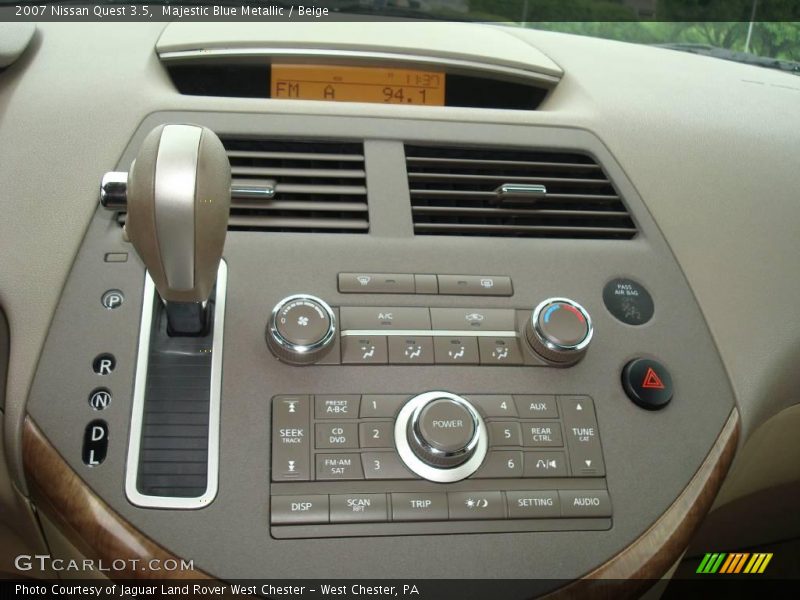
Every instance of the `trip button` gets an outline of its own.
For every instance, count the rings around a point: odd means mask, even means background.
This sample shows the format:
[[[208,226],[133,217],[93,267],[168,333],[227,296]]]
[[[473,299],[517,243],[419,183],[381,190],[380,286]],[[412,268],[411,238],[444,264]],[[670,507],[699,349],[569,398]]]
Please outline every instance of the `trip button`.
[[[386,336],[342,336],[342,364],[386,364],[388,361],[387,342]]]
[[[564,452],[524,452],[524,477],[565,477],[568,475]]]
[[[530,447],[559,447],[564,446],[560,423],[551,421],[545,421],[541,422],[522,422],[523,445]]]
[[[316,472],[318,480],[359,480],[364,478],[360,457],[356,452],[351,454],[318,454],[316,457]]]
[[[391,493],[392,513],[392,521],[443,521],[448,519],[448,501],[445,493],[435,492],[431,493]]]
[[[570,490],[569,491],[561,490],[559,493],[561,501],[563,517],[610,517],[612,513],[611,505],[608,492],[604,490],[576,491]]]
[[[330,523],[367,522],[385,522],[387,518],[387,499],[386,494],[349,494],[345,495],[330,495]]]
[[[493,519],[502,519],[506,515],[502,492],[448,492],[448,499],[450,520]]]
[[[542,518],[557,518],[561,516],[560,499],[557,491],[508,491],[506,494],[509,514],[509,518],[515,519]]]
[[[271,496],[271,524],[276,525],[295,525],[317,523],[329,523],[329,504],[327,495],[302,495],[300,496]]]
[[[475,365],[479,364],[479,354],[477,338],[473,337],[436,337],[434,341],[435,359],[435,364],[470,364]]]
[[[335,448],[358,448],[358,435],[356,423],[316,423],[315,430],[316,448],[324,449]]]

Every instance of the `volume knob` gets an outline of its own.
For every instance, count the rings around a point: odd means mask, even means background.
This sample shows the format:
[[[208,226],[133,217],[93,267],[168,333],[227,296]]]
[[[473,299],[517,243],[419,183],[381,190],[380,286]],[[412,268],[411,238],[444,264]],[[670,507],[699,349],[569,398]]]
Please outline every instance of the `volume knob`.
[[[567,298],[550,298],[539,304],[534,310],[525,327],[526,338],[535,352],[545,360],[555,365],[568,366],[578,362],[584,355],[592,338],[593,330],[591,319],[587,311],[578,303]]]
[[[336,322],[334,313],[330,306],[322,300],[311,295],[297,294],[283,299],[273,309],[266,332],[267,344],[275,356],[284,362],[300,365],[313,363],[319,360],[331,349],[336,334]]]

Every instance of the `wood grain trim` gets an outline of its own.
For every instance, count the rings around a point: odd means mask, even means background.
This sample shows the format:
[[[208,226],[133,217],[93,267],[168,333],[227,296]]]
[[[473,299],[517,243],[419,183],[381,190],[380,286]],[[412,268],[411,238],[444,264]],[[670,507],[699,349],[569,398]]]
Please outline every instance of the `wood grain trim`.
[[[115,561],[125,560],[126,567],[120,570],[115,569],[105,573],[114,579],[210,579],[210,575],[198,570],[150,570],[147,566],[150,560],[177,560],[180,565],[180,559],[139,532],[89,489],[47,440],[28,415],[23,427],[23,462],[31,497],[38,509],[47,514],[69,539],[86,557],[101,560],[105,566],[109,566]]]
[[[630,545],[605,563],[578,580],[548,595],[548,599],[564,599],[593,597],[614,598],[638,597],[666,573],[688,547],[691,537],[709,510],[727,473],[736,451],[740,428],[739,411],[734,408],[707,456],[685,489],[661,517],[644,533]]]

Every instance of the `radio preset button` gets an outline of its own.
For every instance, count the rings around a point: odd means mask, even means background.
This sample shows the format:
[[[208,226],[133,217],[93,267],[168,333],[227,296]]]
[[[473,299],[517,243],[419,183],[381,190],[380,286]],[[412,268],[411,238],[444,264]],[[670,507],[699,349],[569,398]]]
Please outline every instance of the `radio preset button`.
[[[394,425],[393,421],[374,421],[370,422],[361,422],[359,425],[359,432],[360,446],[363,448],[390,448],[394,447]]]
[[[523,453],[520,451],[489,451],[483,464],[479,470],[473,476],[473,478],[518,478],[523,476]]]
[[[503,417],[518,417],[517,410],[514,402],[512,396],[508,395],[470,395],[465,397],[471,402],[476,405],[486,418]]]
[[[519,422],[509,422],[495,421],[486,424],[489,432],[489,438],[490,446],[494,447],[511,446],[517,447],[522,445],[522,430]]]
[[[361,458],[366,479],[414,479],[418,477],[408,469],[402,462],[396,452],[392,451],[386,452],[366,452],[362,453]]]
[[[360,418],[393,418],[397,415],[402,405],[411,397],[407,395],[391,394],[376,394],[372,395],[362,395]]]

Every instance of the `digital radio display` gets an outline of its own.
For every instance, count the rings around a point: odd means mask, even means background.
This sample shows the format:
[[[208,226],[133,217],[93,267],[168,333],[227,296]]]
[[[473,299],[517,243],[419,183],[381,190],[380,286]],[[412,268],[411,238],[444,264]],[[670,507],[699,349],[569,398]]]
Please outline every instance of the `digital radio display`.
[[[289,64],[273,64],[271,76],[271,97],[283,99],[316,100],[340,102],[360,102],[438,106],[443,106],[445,99],[445,73],[395,68],[325,65]]]

